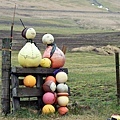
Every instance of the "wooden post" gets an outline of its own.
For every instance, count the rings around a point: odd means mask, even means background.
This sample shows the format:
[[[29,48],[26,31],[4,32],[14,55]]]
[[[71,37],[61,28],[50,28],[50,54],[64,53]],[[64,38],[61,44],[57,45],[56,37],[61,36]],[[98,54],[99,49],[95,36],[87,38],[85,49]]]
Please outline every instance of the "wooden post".
[[[11,75],[11,83],[12,91],[12,95],[16,96],[17,96],[17,90],[15,89],[19,88],[19,81],[17,76],[12,74]],[[15,112],[15,110],[19,110],[20,108],[20,98],[18,97],[14,97],[12,96],[12,102],[13,112]]]
[[[2,107],[2,111],[6,116],[9,112],[10,114],[10,81],[11,65],[11,43],[12,45],[11,40],[10,38],[5,38],[3,39],[2,40],[2,90],[1,101]]]
[[[116,67],[116,77],[117,91],[117,101],[119,105],[120,103],[120,99],[119,101],[120,97],[120,80],[119,76],[120,78],[119,73],[119,53],[115,53],[115,57]]]
[[[43,80],[43,76],[39,75],[36,76],[37,82],[36,87],[39,88],[40,88],[40,93],[41,91],[43,95],[43,88],[42,90]],[[38,109],[40,110],[41,107],[42,109],[43,105],[42,96],[38,96],[40,97],[37,97],[38,101]]]
[[[66,54],[66,51],[67,47],[63,45],[62,50],[63,53]]]

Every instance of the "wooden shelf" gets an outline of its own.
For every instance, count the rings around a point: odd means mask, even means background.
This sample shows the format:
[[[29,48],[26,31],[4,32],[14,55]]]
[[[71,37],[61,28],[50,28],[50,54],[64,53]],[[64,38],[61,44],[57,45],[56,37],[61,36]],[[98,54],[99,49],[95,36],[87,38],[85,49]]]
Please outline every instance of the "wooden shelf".
[[[46,68],[40,67],[34,68],[30,68],[16,67],[12,67],[11,72],[12,74],[21,75],[32,74],[36,74],[34,75],[38,74],[44,76],[49,75],[53,75],[53,72],[58,69],[50,68]],[[66,68],[62,68],[60,69],[68,74],[68,69]]]
[[[22,88],[13,88],[12,92],[12,96],[15,97],[38,97],[43,95],[43,92],[41,88],[37,88],[35,87],[33,88],[26,87]]]

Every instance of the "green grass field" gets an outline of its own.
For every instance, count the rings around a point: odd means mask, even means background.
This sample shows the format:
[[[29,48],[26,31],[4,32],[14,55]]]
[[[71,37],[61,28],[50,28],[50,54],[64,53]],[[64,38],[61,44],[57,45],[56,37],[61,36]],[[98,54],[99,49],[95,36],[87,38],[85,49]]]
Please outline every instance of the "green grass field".
[[[30,120],[40,119],[45,120],[49,118],[52,120],[52,119],[61,120],[73,120],[79,118],[77,119],[85,120],[83,119],[90,120],[101,120],[106,119],[112,115],[113,114],[119,114],[120,110],[119,106],[117,106],[116,87],[115,65],[115,59],[113,54],[113,56],[109,56],[99,55],[94,53],[76,52],[67,52],[66,55],[66,62],[64,67],[67,67],[69,71],[67,84],[68,84],[71,90],[71,96],[69,96],[70,100],[69,104],[73,104],[68,106],[69,108],[69,112],[67,116],[62,117],[57,114],[46,116],[47,115],[42,115],[38,116],[38,114],[28,109],[23,108],[15,114],[16,115],[11,114],[6,118],[5,119],[21,120],[21,119],[25,120],[29,119]],[[12,57],[12,65],[18,66],[17,56],[17,52],[13,52]],[[3,116],[0,117],[3,118]]]
[[[67,84],[68,84],[71,90],[71,96],[69,96],[70,101],[68,106],[69,112],[67,115],[63,116],[58,115],[57,113],[52,115],[38,115],[36,110],[31,110],[31,108],[21,108],[21,110],[16,112],[16,114],[9,114],[6,118],[4,115],[0,115],[0,119],[11,120],[48,120],[46,119],[55,120],[105,120],[113,114],[120,114],[120,106],[117,105],[116,88],[115,60],[114,55],[110,56],[100,55],[94,53],[78,52],[66,52],[66,62],[64,67],[67,67],[69,71]],[[54,0],[53,1],[47,0],[49,6],[46,6],[46,2],[43,0],[39,1],[39,0],[30,1],[26,0],[18,0],[14,24],[14,31],[22,31],[23,27],[19,20],[21,17],[26,27],[31,27],[35,28],[36,32],[40,33],[63,34],[73,34],[90,33],[109,32],[114,31],[119,31],[120,25],[119,21],[120,17],[118,12],[120,9],[119,5],[120,1],[119,0],[113,1],[115,0],[98,0],[103,6],[109,7],[112,12],[108,12],[103,9],[100,9],[95,6],[91,5],[90,1],[86,0],[74,0],[76,1],[68,0],[64,1]],[[14,3],[7,1],[2,1],[0,7],[1,7],[0,30],[10,30],[11,23],[13,19],[13,15]],[[18,52],[12,51],[12,65],[18,66],[17,56]],[[80,12],[72,12],[75,11],[89,11],[84,13]],[[54,12],[49,12],[49,10],[54,10]],[[0,70],[0,77],[1,75],[1,68]],[[60,11],[64,9],[64,12]],[[0,57],[0,63],[1,61],[1,55]],[[66,12],[70,10],[71,12]],[[96,13],[93,12],[96,11]]]

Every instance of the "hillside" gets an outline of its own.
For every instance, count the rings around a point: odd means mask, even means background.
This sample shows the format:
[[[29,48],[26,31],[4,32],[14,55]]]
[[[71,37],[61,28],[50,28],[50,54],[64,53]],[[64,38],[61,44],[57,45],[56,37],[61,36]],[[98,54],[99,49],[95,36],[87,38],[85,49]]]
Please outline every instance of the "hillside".
[[[77,34],[87,32],[85,33],[92,32],[98,32],[115,31],[119,31],[120,27],[120,17],[119,13],[120,9],[120,1],[118,0],[73,0],[51,0],[22,0],[10,0],[12,1],[5,0],[1,0],[0,9],[0,20],[1,30],[10,30],[9,26],[10,26],[13,19],[13,15],[15,3],[16,3],[15,22],[14,31],[19,31],[23,28],[19,19],[21,18],[26,26],[34,27],[37,31],[38,32],[46,33],[47,32],[55,33],[68,34]]]

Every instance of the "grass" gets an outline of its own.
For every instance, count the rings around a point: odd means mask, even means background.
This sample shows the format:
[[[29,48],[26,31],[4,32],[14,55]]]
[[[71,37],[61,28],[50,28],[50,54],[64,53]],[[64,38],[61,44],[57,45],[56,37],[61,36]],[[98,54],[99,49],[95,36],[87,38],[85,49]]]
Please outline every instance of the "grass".
[[[76,24],[75,19],[67,18],[58,18],[40,19],[40,20],[35,18],[31,18],[31,22],[29,22],[29,19],[23,19],[23,21],[26,27],[32,27],[37,31],[35,32],[42,33],[48,33],[50,32],[52,34],[66,34],[64,35],[69,34],[67,35],[74,34],[91,33],[109,32],[110,32],[114,31],[110,28],[106,28],[108,27],[104,28],[103,26],[103,28],[97,25],[97,26],[91,24],[93,23],[86,23],[84,19],[82,20],[81,18],[82,24],[80,25]],[[14,26],[14,30],[16,31],[20,31],[24,28],[23,27],[20,22],[19,26],[18,24],[17,26],[19,20],[20,19],[16,18],[16,22]],[[4,27],[4,29],[8,29],[8,26]],[[1,25],[1,29],[3,28]]]
[[[118,0],[117,0],[115,4],[114,1],[115,0],[108,1],[110,0],[104,1],[106,0],[99,0],[100,3],[102,3],[102,5],[107,7],[112,11],[117,11],[118,13],[119,9],[118,4],[117,5]]]
[[[93,33],[108,32],[110,32],[114,31],[108,28],[102,29],[104,28],[95,27],[91,25],[91,26],[86,23],[84,26],[82,23],[81,27],[76,24],[75,23],[73,20],[67,19],[49,19],[45,20],[47,19],[39,20],[39,21],[34,19],[34,18],[31,20],[35,22],[29,22],[28,24],[28,19],[24,19],[23,21],[24,21],[26,27],[33,27],[36,31],[38,33],[48,33],[50,32],[52,34],[58,34],[56,33],[63,34],[69,34],[67,35],[74,34],[90,33]],[[22,31],[23,29],[23,25],[22,27],[21,23],[18,24],[19,19],[16,19],[14,27],[15,32],[16,31]],[[0,30],[10,30],[11,23],[9,22],[11,21],[6,21],[6,23],[2,24],[1,25]]]
[[[105,120],[113,114],[119,114],[120,112],[120,108],[117,104],[116,91],[115,65],[114,56],[110,56],[98,55],[93,53],[77,52],[67,52],[66,55],[66,60],[65,67],[67,67],[69,71],[68,75],[69,79],[67,82],[71,90],[71,96],[69,96],[70,101],[69,104],[69,113],[65,116],[61,116],[56,113],[57,114],[49,115],[38,115],[36,111],[37,110],[32,110],[29,108],[23,108],[19,111],[16,112],[16,114],[11,114],[6,117],[1,115],[0,119],[13,120],[35,120],[39,119],[44,120],[48,119],[55,120],[78,120],[76,119],[85,120]],[[101,15],[101,14],[95,16],[93,13],[92,15],[88,14],[87,13],[85,17],[82,13],[80,16],[65,16],[63,17],[62,15],[58,17],[58,16],[52,18],[51,16],[45,19],[45,16],[40,16],[40,18],[32,17],[28,18],[24,16],[22,16],[25,26],[29,26],[34,27],[36,31],[41,33],[45,33],[50,31],[51,34],[55,33],[60,34],[71,34],[90,33],[94,33],[112,31],[111,23],[110,25],[108,21],[109,28],[100,24],[98,24],[101,20],[102,18],[100,19]],[[11,20],[12,22],[12,15],[11,17],[7,16],[1,16],[1,25],[0,30],[10,30]],[[19,20],[19,17],[22,17],[16,15],[15,20],[14,30],[19,31],[21,31],[23,28]],[[12,65],[18,66],[17,56],[18,52],[13,52],[12,57]],[[107,16],[106,17],[106,21],[109,19],[114,21],[118,24],[119,16],[115,15],[116,20],[112,19],[114,18],[111,14],[111,17]],[[88,3],[84,0],[79,1],[77,0],[79,3],[78,5],[86,6],[86,3],[89,7]],[[89,18],[93,18],[99,19],[99,22],[95,23],[88,20]],[[60,3],[60,4],[70,8],[71,4],[66,4],[63,0]],[[113,7],[113,5],[109,4],[111,10],[116,11],[120,8]],[[100,1],[106,6],[108,5],[107,1],[103,3],[103,0]],[[76,20],[81,22],[82,20],[82,23],[78,24],[76,24]],[[54,17],[57,13],[53,15]],[[1,62],[1,58],[0,56],[0,60]]]
[[[71,96],[69,96],[70,101],[69,104],[69,111],[68,115],[60,117],[57,113],[49,116],[43,115],[38,116],[37,112],[36,111],[34,112],[29,109],[23,108],[14,115],[10,114],[6,119],[17,119],[24,120],[28,119],[31,120],[36,119],[40,119],[45,120],[49,118],[52,120],[54,119],[65,120],[81,119],[82,120],[86,119],[87,120],[101,120],[106,119],[112,115],[113,114],[119,114],[120,112],[120,108],[117,104],[116,91],[116,84],[115,69],[115,65],[114,56],[115,55],[111,56],[98,55],[94,53],[76,52],[67,52],[66,55],[66,62],[64,67],[67,67],[69,71],[67,84],[68,84],[71,90]],[[17,56],[18,52],[13,52],[12,57],[12,64],[16,66],[17,64],[18,66]],[[3,117],[2,115],[1,118]]]
[[[46,11],[42,11],[39,13],[38,11],[42,10],[41,9],[36,7],[36,8],[32,11],[32,10],[28,12],[27,8],[25,13],[23,12],[25,11],[19,11],[20,7],[16,12],[14,24],[14,30],[16,31],[20,31],[24,28],[23,27],[19,19],[21,18],[26,27],[32,27],[37,31],[35,32],[44,33],[48,33],[50,32],[52,34],[75,34],[90,33],[109,32],[114,32],[119,30],[119,15],[105,12],[105,14],[100,12],[96,13],[93,12],[89,13],[89,6],[90,8],[94,7],[87,1],[81,1],[75,0],[77,1],[66,0],[70,2],[69,3],[68,5],[67,3],[62,1],[58,3],[58,1],[54,1],[58,4],[63,4],[60,6],[66,6],[66,8],[68,7],[69,9],[62,12],[55,11],[57,9],[53,9],[54,11],[53,13],[52,11],[50,12],[46,10],[49,10],[44,8]],[[11,15],[1,15],[0,30],[10,30],[11,23],[13,19],[12,12]],[[73,4],[75,8],[78,7],[80,8],[82,5],[82,8],[84,8],[83,10],[78,10],[78,11],[84,11],[86,11],[85,10],[84,6],[88,7],[88,13],[86,12],[65,12],[69,10],[71,11],[77,11],[76,9],[73,10],[72,4]],[[35,17],[35,14],[30,14],[31,11],[32,13],[35,9],[36,14],[37,14]],[[23,14],[23,16],[19,16],[19,14]],[[60,7],[58,10],[62,10]],[[25,14],[27,15],[25,17],[24,13]],[[108,4],[107,1],[106,4]],[[31,3],[32,5],[32,0]],[[77,2],[77,6],[76,4]]]

